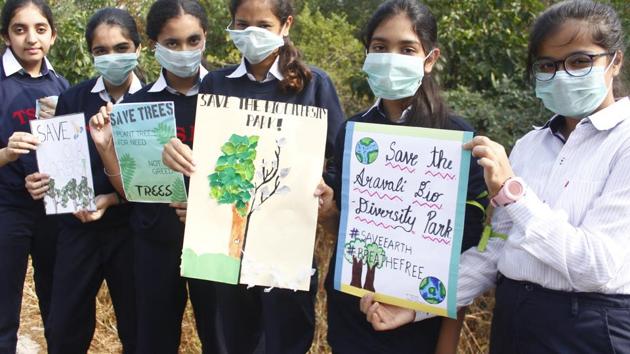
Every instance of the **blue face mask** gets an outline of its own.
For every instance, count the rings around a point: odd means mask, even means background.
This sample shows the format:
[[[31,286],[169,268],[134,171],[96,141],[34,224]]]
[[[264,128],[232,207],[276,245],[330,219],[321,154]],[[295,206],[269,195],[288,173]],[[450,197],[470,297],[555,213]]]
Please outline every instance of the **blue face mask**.
[[[284,45],[284,41],[283,37],[260,27],[250,26],[243,30],[236,30],[226,29],[230,36],[236,47],[251,64],[258,64],[268,57],[277,49]]]
[[[414,56],[390,53],[369,53],[364,63],[363,70],[368,76],[368,83],[375,96],[381,98],[391,100],[395,100],[414,96],[416,92],[421,85],[424,74],[424,63],[426,58]],[[431,56],[432,50],[427,56]]]
[[[138,55],[135,53],[121,53],[102,55],[94,57],[94,65],[97,72],[108,82],[116,86],[122,85],[128,78],[130,73],[138,64]]]
[[[180,78],[188,78],[197,74],[199,70],[204,49],[199,49],[191,51],[174,51],[166,48],[158,43],[156,43],[155,52],[155,58],[163,68]]]
[[[568,117],[581,119],[591,114],[600,106],[607,96],[612,85],[607,85],[605,79],[605,74],[611,66],[605,68],[601,66],[593,66],[590,73],[585,76],[577,77],[569,75],[566,71],[562,70],[557,71],[554,78],[548,81],[536,81],[536,96],[542,100],[546,108],[557,114]]]

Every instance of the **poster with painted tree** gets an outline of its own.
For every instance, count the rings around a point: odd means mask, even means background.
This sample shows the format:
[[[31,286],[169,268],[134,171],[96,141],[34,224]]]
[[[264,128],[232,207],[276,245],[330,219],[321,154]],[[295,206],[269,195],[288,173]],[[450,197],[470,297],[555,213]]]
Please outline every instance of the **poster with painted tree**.
[[[459,260],[463,231],[470,153],[462,149],[462,144],[472,139],[472,133],[468,132],[349,122],[346,127],[342,180],[341,211],[334,280],[335,289],[357,296],[374,293],[376,300],[440,316],[456,317],[456,295]]]
[[[181,269],[182,276],[234,284],[308,290],[310,281],[317,219],[318,200],[313,194],[322,174],[327,126],[327,110],[322,108],[270,101],[214,95],[198,95],[194,155],[196,171],[191,178]]]
[[[94,201],[94,191],[87,136],[84,116],[82,113],[56,117],[48,119],[34,120],[30,121],[31,131],[40,141],[40,145],[36,151],[36,155],[39,172],[50,175],[49,189],[44,198],[44,202],[47,215],[56,214],[72,213],[82,210],[94,211],[96,207]]]
[[[175,108],[173,102],[152,102],[150,103],[132,103],[115,105],[110,116],[115,147],[120,168],[126,200],[137,202],[165,203],[178,202],[185,202],[187,198],[185,184],[183,175],[168,168],[162,163],[162,154],[163,146],[176,136]]]

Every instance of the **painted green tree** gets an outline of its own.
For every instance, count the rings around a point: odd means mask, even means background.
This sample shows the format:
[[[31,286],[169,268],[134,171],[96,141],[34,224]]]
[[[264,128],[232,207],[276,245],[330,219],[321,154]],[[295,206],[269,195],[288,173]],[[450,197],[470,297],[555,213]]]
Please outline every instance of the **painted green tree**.
[[[352,274],[351,281],[350,285],[359,288],[361,288],[362,273],[364,264],[365,256],[366,243],[363,239],[355,238],[345,244],[344,251],[344,257],[348,262],[352,264]]]
[[[385,262],[386,254],[385,250],[374,242],[366,246],[365,255],[366,261],[368,268],[365,281],[363,288],[370,291],[375,292],[374,284],[376,269],[382,268]]]
[[[87,209],[94,204],[94,197],[92,188],[89,186],[87,177],[82,175],[81,181],[77,187],[77,198],[80,205],[82,209]]]
[[[225,144],[221,147],[222,155],[218,158],[214,173],[208,176],[210,188],[210,197],[214,199],[220,204],[232,204],[232,225],[229,249],[229,256],[240,259],[245,235],[249,204],[252,197],[251,190],[255,187],[252,182],[255,172],[254,162],[257,154],[259,136],[241,136],[233,134]]]
[[[78,209],[77,198],[78,200],[77,186],[77,182],[75,178],[72,178],[63,188],[61,193],[62,195],[62,205],[65,209],[68,205],[68,202],[72,200],[74,208],[76,210]]]
[[[49,188],[49,189],[46,193],[47,196],[51,199],[54,204],[55,209],[55,213],[59,212],[58,211],[58,206],[60,202],[58,199],[60,198],[61,191],[60,190],[56,188],[56,184],[55,179],[51,177],[48,184]]]
[[[134,177],[136,168],[136,161],[130,154],[125,154],[120,157],[119,163],[122,175],[123,182],[125,187],[128,188],[130,187]]]

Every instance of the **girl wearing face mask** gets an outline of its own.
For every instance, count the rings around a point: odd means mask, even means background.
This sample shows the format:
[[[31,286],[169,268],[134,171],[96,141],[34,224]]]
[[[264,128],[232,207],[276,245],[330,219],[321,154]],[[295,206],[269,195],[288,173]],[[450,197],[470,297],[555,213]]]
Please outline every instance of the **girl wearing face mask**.
[[[367,74],[369,85],[377,99],[374,105],[367,110],[352,117],[348,121],[394,125],[472,131],[472,127],[463,119],[449,112],[441,98],[438,87],[433,78],[434,67],[440,55],[437,38],[437,26],[435,18],[427,7],[414,0],[390,0],[378,7],[364,30],[363,40],[367,53],[363,69]],[[334,353],[346,354],[355,353],[442,353],[455,352],[460,328],[456,321],[437,317],[409,324],[390,332],[379,332],[365,321],[365,316],[360,310],[360,299],[356,297],[334,290],[333,282],[335,263],[334,256],[331,260],[326,286],[328,297],[328,340]],[[469,200],[480,199],[475,203],[467,204],[466,211],[462,251],[478,244],[483,227],[484,203],[482,195],[485,189],[482,170],[475,161],[471,161],[467,196]],[[334,179],[332,185],[336,196],[341,196],[341,184],[343,153],[345,141],[345,124],[338,135],[333,168]],[[337,212],[332,221],[323,222],[328,225],[334,225],[333,232],[337,232],[339,217]],[[415,313],[410,311],[409,323],[415,319]],[[336,198],[337,205],[331,208],[340,209],[340,198]]]
[[[336,132],[343,119],[343,113],[334,87],[329,77],[320,69],[308,66],[301,61],[299,52],[288,37],[294,18],[291,2],[287,0],[235,0],[230,2],[231,24],[226,31],[243,56],[239,65],[211,72],[203,81],[201,91],[207,93],[293,103],[328,108],[328,135],[326,151],[330,155]],[[315,274],[311,279],[310,292],[296,292],[284,289],[274,289],[268,293],[259,287],[248,289],[244,286],[237,286],[215,283],[217,298],[215,303],[208,301],[199,304],[197,317],[212,319],[216,310],[220,325],[217,336],[227,353],[253,353],[264,335],[264,353],[305,353],[310,348],[314,333],[314,305],[317,288],[317,278]],[[189,147],[176,140],[165,146],[163,159],[169,167],[189,175],[193,170],[192,152]],[[200,282],[200,286],[210,289],[210,282]]]
[[[130,211],[129,205],[120,205],[122,200],[108,179],[96,147],[97,139],[88,138],[97,211],[93,212],[82,211],[71,215],[60,216],[61,229],[58,241],[49,325],[46,332],[49,353],[87,352],[95,329],[95,299],[103,281],[107,281],[116,315],[118,332],[124,352],[135,352],[136,338],[135,296],[133,273],[128,270],[133,264],[133,243],[131,230],[128,223]],[[99,76],[74,86],[60,96],[56,109],[56,116],[83,112],[87,118],[98,112],[103,104],[110,102],[121,102],[143,87],[133,70],[137,66],[140,49],[140,40],[135,21],[127,11],[114,8],[105,8],[95,13],[88,22],[85,34],[87,45],[94,58],[94,64]],[[26,177],[26,186],[34,200],[43,199],[49,188],[47,175],[36,173]]]
[[[49,310],[57,233],[57,224],[52,217],[46,217],[42,201],[33,201],[24,187],[24,177],[38,169],[33,151],[40,142],[30,133],[29,121],[36,118],[36,102],[44,97],[57,96],[68,88],[68,82],[55,71],[46,56],[57,37],[51,8],[42,0],[9,0],[4,3],[1,18],[1,33],[5,47],[0,59],[0,347],[0,353],[13,353],[16,349],[23,286],[30,254],[35,269],[34,278],[42,318],[46,327]],[[54,109],[54,103],[47,109],[48,117]]]
[[[184,230],[184,226],[179,220],[175,209],[163,204],[151,203],[136,203],[132,206],[131,225],[134,232],[136,292],[138,327],[137,352],[150,354],[157,353],[177,353],[180,341],[182,318],[187,299],[186,281],[180,277],[180,261]],[[195,0],[157,0],[148,11],[146,28],[148,37],[155,44],[155,57],[162,67],[159,78],[130,97],[124,102],[151,102],[174,101],[178,141],[192,147],[197,95],[201,81],[207,72],[201,64],[208,25],[208,20],[202,6]],[[90,127],[106,169],[114,186],[120,194],[124,196],[118,163],[113,146],[109,116],[113,105],[109,104],[91,119]],[[212,338],[205,338],[207,326],[212,326],[211,319],[197,318],[198,332],[204,344],[204,351],[216,351]],[[189,281],[191,300],[196,311],[200,299],[204,302],[213,302],[214,293],[209,289],[201,293],[195,291],[193,281]]]
[[[630,343],[630,191],[628,180],[630,169],[630,99],[624,96],[620,77],[624,54],[624,32],[619,18],[611,6],[584,0],[557,3],[541,14],[532,27],[528,55],[529,71],[535,82],[536,94],[555,115],[541,128],[531,131],[517,142],[508,159],[502,146],[485,137],[477,137],[466,145],[479,160],[495,211],[493,217],[493,228],[508,236],[507,240],[491,239],[484,253],[472,248],[461,257],[458,305],[467,305],[489,288],[496,286],[496,301],[492,325],[490,353],[627,353]],[[408,311],[372,305],[367,318],[380,327],[394,327],[410,316]]]

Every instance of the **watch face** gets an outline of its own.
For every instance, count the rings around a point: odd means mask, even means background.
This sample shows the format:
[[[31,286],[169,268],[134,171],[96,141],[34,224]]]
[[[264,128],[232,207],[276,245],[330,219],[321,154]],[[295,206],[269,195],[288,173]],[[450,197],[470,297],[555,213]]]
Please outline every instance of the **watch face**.
[[[515,180],[510,180],[510,182],[504,187],[507,187],[507,191],[510,195],[514,196],[518,196],[522,193],[523,189],[522,185],[519,181]]]

